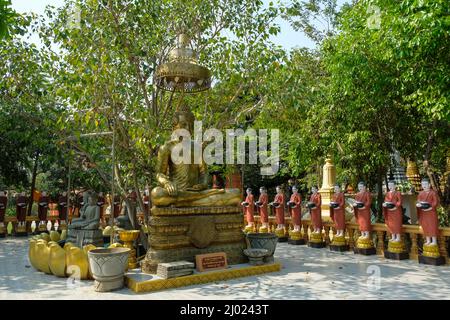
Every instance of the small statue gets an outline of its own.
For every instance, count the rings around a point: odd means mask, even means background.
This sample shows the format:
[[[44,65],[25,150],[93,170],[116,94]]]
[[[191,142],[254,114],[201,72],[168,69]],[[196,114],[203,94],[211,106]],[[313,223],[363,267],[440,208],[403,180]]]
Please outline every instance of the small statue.
[[[345,223],[345,198],[344,194],[341,190],[340,186],[336,184],[334,187],[334,193],[331,200],[330,205],[330,216],[335,224],[336,232],[335,237],[344,237]]]
[[[39,224],[38,228],[39,232],[43,232],[47,231],[47,225],[46,227],[47,217],[48,207],[49,201],[49,197],[48,197],[46,192],[44,190],[39,198],[38,209]]]
[[[401,234],[403,218],[402,201],[401,193],[396,190],[396,186],[395,181],[392,180],[388,182],[388,188],[390,190],[386,193],[383,204],[383,213],[387,227],[391,235],[390,241],[395,242],[401,242]]]
[[[355,216],[358,223],[361,234],[357,241],[357,244],[355,248],[355,252],[360,254],[369,255],[376,254],[376,251],[373,242],[370,237],[371,227],[372,229],[371,222],[371,194],[366,190],[366,186],[364,182],[359,182],[358,187],[359,192],[355,195],[354,212]]]
[[[440,255],[438,245],[437,238],[439,234],[439,224],[437,212],[437,208],[439,205],[439,198],[437,192],[431,189],[429,180],[425,178],[420,182],[423,189],[419,194],[417,200],[418,200],[416,205],[417,209],[419,223],[423,230],[426,242],[423,245],[423,252],[422,256],[419,256],[419,262],[429,264],[440,265],[445,263],[445,258]]]
[[[119,217],[120,213],[120,208],[121,202],[120,195],[116,195],[114,196],[113,209],[113,215],[116,220]]]
[[[268,210],[268,200],[267,189],[263,186],[261,187],[260,188],[260,195],[258,200],[255,204],[259,211],[260,220],[262,225],[261,226],[259,230],[260,233],[267,233],[269,229]]]
[[[100,208],[97,204],[97,196],[95,193],[91,193],[85,192],[83,195],[85,205],[82,209],[80,218],[73,219],[69,226],[69,230],[74,229],[90,229],[88,230],[98,229],[100,225]]]
[[[245,228],[245,232],[252,232],[254,225],[254,210],[255,206],[254,201],[254,197],[252,193],[252,189],[247,187],[246,191],[247,195],[245,200],[241,204],[244,208],[246,218],[247,222],[247,226]]]
[[[150,202],[149,191],[146,189],[144,193],[143,201],[144,207],[144,212],[145,214],[149,214],[149,208]]]
[[[292,194],[290,198],[290,200],[287,204],[291,214],[292,220],[294,227],[294,232],[300,232],[301,230],[301,196],[298,192],[298,189],[296,185],[292,186]]]
[[[310,208],[311,214],[311,221],[314,229],[313,233],[317,234],[321,234],[322,232],[322,228],[321,207],[321,196],[319,192],[318,191],[318,187],[314,185],[311,189],[312,193],[308,206]]]
[[[97,202],[98,207],[99,205],[100,213],[100,218],[104,223],[105,219],[104,212],[105,199],[103,195],[103,192],[99,192]]]
[[[358,187],[359,192],[356,194],[354,208],[355,212],[355,216],[357,220],[361,234],[360,239],[369,239],[371,228],[371,215],[370,211],[372,199],[370,193],[366,190],[366,186],[364,182],[359,182]]]
[[[21,192],[17,198],[16,203],[16,215],[18,223],[16,229],[16,235],[19,236],[25,236],[27,235],[26,224],[26,214],[28,199],[25,194],[25,192]]]
[[[269,204],[274,208],[275,212],[277,227],[275,232],[279,239],[280,239],[284,240],[285,236],[285,230],[284,232],[285,224],[284,206],[285,200],[285,196],[283,191],[281,187],[277,185],[276,190],[277,194],[276,195],[273,202]]]
[[[0,237],[4,237],[6,233],[6,229],[4,224],[4,220],[7,206],[8,199],[4,191],[0,191]]]
[[[288,208],[290,212],[292,221],[294,228],[289,232],[289,236],[288,243],[294,245],[301,245],[306,244],[304,240],[301,233],[301,196],[298,192],[298,188],[294,185],[291,189],[292,193],[290,199],[287,203]]]
[[[384,253],[385,258],[399,260],[408,259],[409,255],[406,250],[406,246],[401,238],[403,219],[402,197],[400,192],[396,190],[396,185],[394,180],[388,181],[388,188],[390,190],[386,193],[384,201],[382,205],[383,209],[383,215],[388,229],[391,234],[391,238],[389,241],[387,250]]]

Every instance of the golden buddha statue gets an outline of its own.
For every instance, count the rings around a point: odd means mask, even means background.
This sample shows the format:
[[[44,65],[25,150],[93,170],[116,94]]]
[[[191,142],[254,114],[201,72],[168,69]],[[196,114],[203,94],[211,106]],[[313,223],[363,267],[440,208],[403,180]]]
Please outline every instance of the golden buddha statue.
[[[151,193],[152,204],[157,207],[165,207],[169,206],[180,207],[195,207],[239,206],[241,194],[239,189],[207,189],[208,177],[207,166],[202,157],[196,161],[191,157],[189,163],[184,163],[187,161],[174,161],[172,158],[174,150],[181,142],[184,146],[187,140],[181,141],[187,137],[177,137],[172,134],[172,138],[159,148],[156,170],[157,174],[156,176],[159,186],[154,188]],[[181,129],[185,129],[192,135],[195,119],[193,114],[185,107],[175,113],[174,118],[174,130]],[[191,155],[194,155],[195,142],[189,137],[189,145],[191,149]]]

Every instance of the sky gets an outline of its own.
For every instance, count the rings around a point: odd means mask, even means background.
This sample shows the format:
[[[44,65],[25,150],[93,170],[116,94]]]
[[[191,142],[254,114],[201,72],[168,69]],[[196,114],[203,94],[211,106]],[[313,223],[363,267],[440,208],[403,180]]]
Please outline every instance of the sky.
[[[281,31],[277,36],[273,36],[271,39],[275,44],[280,45],[288,51],[292,48],[297,47],[307,47],[312,48],[314,47],[314,43],[306,37],[303,33],[293,30],[289,23],[280,18],[276,20],[276,24],[280,25]],[[30,12],[34,12],[38,14],[44,14],[45,6],[50,5],[57,7],[61,6],[64,2],[64,0],[12,0],[12,8],[20,13]],[[33,36],[30,40],[38,44],[39,40],[37,36]],[[271,0],[263,0],[266,4]]]

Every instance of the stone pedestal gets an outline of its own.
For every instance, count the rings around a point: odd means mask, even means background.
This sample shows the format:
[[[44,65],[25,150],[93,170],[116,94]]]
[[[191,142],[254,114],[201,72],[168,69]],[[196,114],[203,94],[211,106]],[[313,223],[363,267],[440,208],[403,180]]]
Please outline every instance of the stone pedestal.
[[[241,207],[185,207],[181,208],[161,207],[152,207],[149,222],[149,249],[145,258],[141,263],[142,272],[156,274],[157,264],[183,260],[194,262],[196,255],[210,253],[225,252],[229,265],[243,263],[248,261],[243,252],[246,248],[245,235],[242,231],[243,217]]]
[[[328,154],[325,165],[323,167],[323,182],[319,192],[321,195],[321,203],[322,201],[321,209],[322,221],[327,222],[332,221],[330,214],[329,205],[331,201],[334,191],[334,187],[336,180],[336,170],[334,165],[330,156]]]
[[[99,229],[86,230],[80,229],[69,229],[68,232],[66,242],[70,242],[76,244],[80,248],[88,244],[92,244],[98,247],[103,247],[103,238],[102,231]]]

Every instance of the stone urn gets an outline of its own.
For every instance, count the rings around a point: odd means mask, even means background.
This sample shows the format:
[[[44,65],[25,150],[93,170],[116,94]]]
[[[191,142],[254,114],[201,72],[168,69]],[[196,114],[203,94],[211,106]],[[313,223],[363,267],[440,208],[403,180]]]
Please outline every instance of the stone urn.
[[[128,265],[128,260],[130,252],[129,248],[118,247],[116,248],[94,249],[88,252],[89,264],[95,282],[94,287],[97,292],[106,292],[116,290],[122,288],[124,285],[124,275]]]
[[[264,263],[264,256],[265,258],[268,254],[268,250],[266,249],[257,249],[249,248],[251,249],[246,249],[245,248],[244,253],[249,259],[249,264],[252,265],[256,266],[265,264]]]
[[[246,239],[248,248],[253,249],[267,249],[268,253],[264,258],[264,263],[272,263],[274,260],[273,256],[275,251],[278,240],[278,237],[273,233],[246,233]]]

